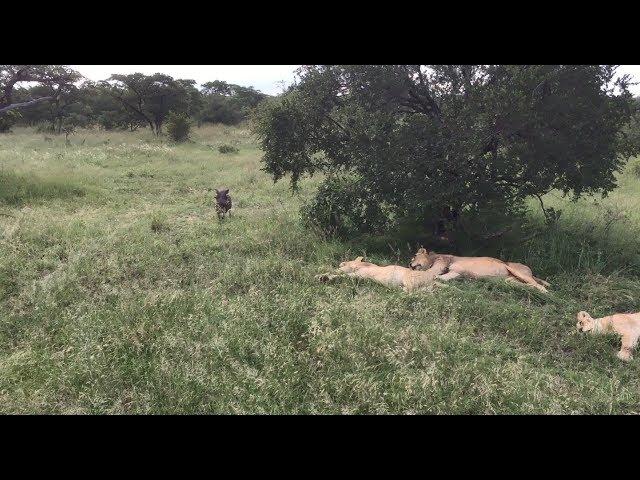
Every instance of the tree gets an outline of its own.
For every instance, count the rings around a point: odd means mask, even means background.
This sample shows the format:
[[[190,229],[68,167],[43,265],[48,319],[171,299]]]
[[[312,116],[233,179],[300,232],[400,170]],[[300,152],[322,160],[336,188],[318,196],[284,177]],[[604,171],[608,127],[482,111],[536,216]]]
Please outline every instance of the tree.
[[[532,65],[400,65],[362,66],[303,66],[298,72],[299,82],[281,96],[263,104],[255,118],[254,128],[264,149],[264,168],[276,181],[290,173],[293,190],[303,176],[321,172],[329,174],[331,185],[348,185],[350,215],[357,216],[380,215],[383,210],[387,218],[414,218],[428,223],[488,208],[505,212],[520,211],[527,196],[539,198],[554,188],[566,194],[608,193],[615,187],[615,174],[637,149],[620,131],[635,111],[626,76],[615,79],[615,66]]]
[[[625,129],[625,132],[631,142],[632,142],[640,148],[640,97],[635,97],[634,102],[636,110],[636,113],[631,120]]]
[[[40,103],[22,111],[22,122],[29,124],[34,124],[46,122],[50,131],[58,134],[62,133],[63,125],[73,123],[76,127],[87,126],[90,122],[91,109],[88,104],[84,89],[72,84],[68,84],[55,88],[48,85],[37,85],[27,89],[22,89],[15,92],[22,97],[36,97],[40,98],[47,96],[51,97],[50,101]]]
[[[141,73],[135,73],[126,75],[113,74],[109,79],[100,83],[103,90],[117,100],[127,109],[147,124],[156,135],[160,135],[163,123],[169,112],[181,113],[189,110],[189,92],[186,87],[189,81],[181,80],[176,81],[170,76],[158,73],[148,76]]]
[[[34,105],[47,100],[54,100],[66,89],[82,78],[78,72],[61,65],[0,65],[0,114],[16,109],[20,109]],[[25,82],[36,82],[41,85],[48,88],[47,94],[38,96],[19,102],[13,102],[14,87]]]
[[[200,90],[196,86],[195,80],[187,79],[179,79],[175,81],[184,91],[186,95],[186,106],[185,113],[190,117],[198,117],[204,104],[203,100],[203,96]]]
[[[229,125],[236,124],[246,119],[254,108],[268,96],[254,89],[253,87],[245,87],[224,82],[224,81],[217,80],[212,82],[208,82],[202,85],[203,105],[200,116],[200,121],[214,123],[221,123]]]

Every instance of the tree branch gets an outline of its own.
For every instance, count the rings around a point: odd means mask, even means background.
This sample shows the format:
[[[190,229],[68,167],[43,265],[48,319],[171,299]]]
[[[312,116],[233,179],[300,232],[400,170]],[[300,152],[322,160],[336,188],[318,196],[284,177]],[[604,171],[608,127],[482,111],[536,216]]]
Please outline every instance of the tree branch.
[[[45,96],[25,102],[12,104],[0,108],[0,113],[2,113],[13,109],[26,107],[35,104],[39,103],[46,100],[50,100],[54,98],[53,96]]]

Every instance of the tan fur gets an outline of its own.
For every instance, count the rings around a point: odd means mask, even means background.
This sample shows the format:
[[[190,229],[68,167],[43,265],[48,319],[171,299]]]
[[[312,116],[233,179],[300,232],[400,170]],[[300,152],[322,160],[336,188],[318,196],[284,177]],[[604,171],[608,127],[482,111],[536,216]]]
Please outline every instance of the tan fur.
[[[626,314],[614,314],[610,316],[593,319],[586,311],[582,311],[577,314],[577,328],[579,332],[589,332],[593,334],[616,333],[622,337],[621,349],[617,355],[621,360],[628,361],[633,358],[632,351],[636,345],[640,336],[640,313]]]
[[[363,257],[359,257],[352,261],[342,262],[337,270],[341,273],[335,274],[326,274],[317,276],[318,280],[325,281],[334,279],[344,275],[351,277],[355,277],[369,279],[391,288],[402,288],[406,293],[420,288],[432,286],[434,283],[434,277],[430,272],[416,271],[408,268],[395,265],[381,266],[368,262],[363,261]]]
[[[428,253],[425,249],[421,247],[411,261],[410,267],[415,270],[426,270],[441,280],[449,280],[459,277],[475,278],[490,277],[502,277],[508,279],[514,279],[538,289],[543,292],[547,292],[545,286],[549,286],[548,283],[533,276],[531,269],[527,266],[519,263],[507,262],[490,257],[463,257],[433,252]]]

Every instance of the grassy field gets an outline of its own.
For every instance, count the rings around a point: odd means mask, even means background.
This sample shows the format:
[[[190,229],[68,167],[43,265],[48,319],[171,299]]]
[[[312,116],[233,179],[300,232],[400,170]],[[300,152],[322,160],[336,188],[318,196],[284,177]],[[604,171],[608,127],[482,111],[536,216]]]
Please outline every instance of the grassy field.
[[[259,169],[260,152],[246,129],[215,126],[195,130],[193,143],[175,145],[144,132],[78,132],[67,147],[62,136],[46,142],[43,135],[20,129],[0,137],[0,413],[640,413],[640,357],[625,365],[615,357],[620,341],[612,336],[583,336],[575,333],[575,313],[583,308],[595,316],[640,309],[640,179],[628,167],[617,190],[605,200],[591,198],[572,203],[552,195],[546,201],[565,210],[557,227],[545,229],[537,209],[531,215],[538,232],[524,240],[506,240],[468,253],[497,255],[530,265],[536,275],[552,283],[549,296],[501,281],[457,281],[448,288],[407,294],[365,282],[347,280],[333,284],[318,284],[313,275],[331,270],[342,260],[365,254],[375,262],[406,264],[417,243],[404,239],[388,243],[365,238],[348,242],[322,239],[301,226],[298,210],[319,180],[305,180],[300,196],[291,196],[286,182],[275,183]],[[229,219],[217,222],[210,188],[230,187],[236,213]],[[221,143],[236,145],[240,153],[223,155],[216,150]]]

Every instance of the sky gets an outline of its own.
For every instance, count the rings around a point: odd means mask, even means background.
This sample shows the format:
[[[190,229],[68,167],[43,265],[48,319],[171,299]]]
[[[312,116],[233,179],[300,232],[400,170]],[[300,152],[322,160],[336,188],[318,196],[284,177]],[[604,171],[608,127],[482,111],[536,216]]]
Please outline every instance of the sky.
[[[629,90],[636,96],[640,95],[640,65],[622,65],[618,68],[617,72],[621,74],[631,74],[633,82],[638,82],[638,85],[630,85]]]
[[[193,79],[200,85],[209,81],[220,80],[247,87],[251,86],[264,93],[272,95],[281,93],[283,89],[280,82],[284,81],[288,85],[294,80],[294,71],[299,65],[70,65],[71,68],[76,70],[89,79],[94,81],[105,80],[114,73],[125,74],[139,72],[145,74],[163,73],[178,79]]]
[[[199,84],[214,80],[221,80],[243,86],[251,86],[265,93],[273,95],[283,92],[282,82],[288,85],[294,80],[294,71],[299,65],[71,65],[70,67],[78,71],[83,75],[91,80],[97,81],[106,79],[113,73],[125,74],[138,72],[146,74],[161,73],[167,74],[175,78],[188,79],[193,79]],[[639,85],[632,85],[630,89],[634,95],[640,95],[640,65],[621,65],[617,71],[622,74],[629,73]]]

